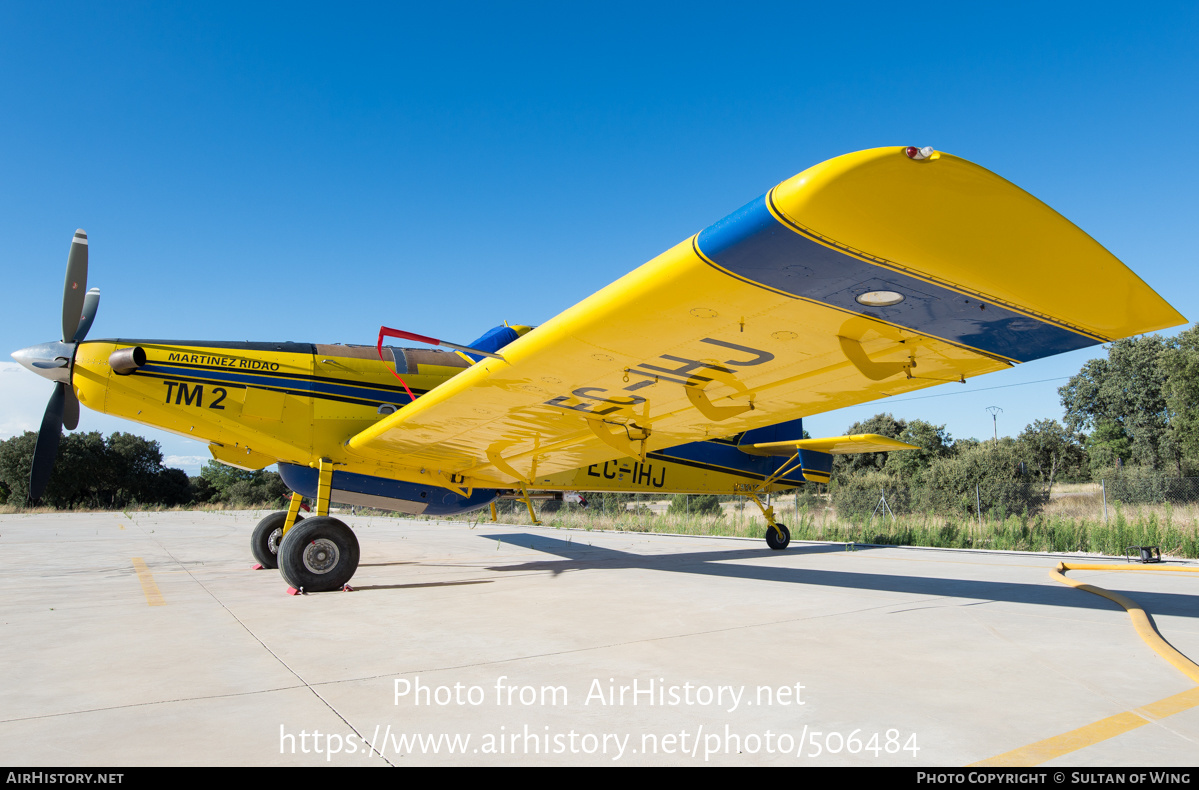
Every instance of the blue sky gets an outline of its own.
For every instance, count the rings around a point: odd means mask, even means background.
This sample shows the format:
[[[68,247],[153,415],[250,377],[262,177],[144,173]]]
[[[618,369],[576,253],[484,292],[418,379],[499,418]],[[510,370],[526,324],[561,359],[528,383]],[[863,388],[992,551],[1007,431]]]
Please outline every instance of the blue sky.
[[[556,4],[289,4],[0,3],[0,262],[6,298],[0,317],[0,348],[6,352],[57,337],[65,260],[73,230],[83,226],[91,238],[91,276],[104,295],[91,336],[371,343],[381,323],[465,343],[499,322],[540,323],[795,173],[834,155],[882,145],[929,145],[973,160],[1030,191],[1094,236],[1190,319],[1199,317],[1193,250],[1197,249],[1198,5],[1011,4],[969,5],[820,4],[734,5]],[[1002,407],[998,432],[1013,435],[1037,418],[1062,416],[1056,389],[1101,348],[1032,363],[985,378],[807,419],[812,435],[835,434],[878,411],[945,424],[954,438],[991,435],[990,405]],[[5,361],[0,364],[0,438],[37,426],[52,385]],[[165,454],[195,472],[205,446],[83,410],[81,430],[135,430],[162,442]]]

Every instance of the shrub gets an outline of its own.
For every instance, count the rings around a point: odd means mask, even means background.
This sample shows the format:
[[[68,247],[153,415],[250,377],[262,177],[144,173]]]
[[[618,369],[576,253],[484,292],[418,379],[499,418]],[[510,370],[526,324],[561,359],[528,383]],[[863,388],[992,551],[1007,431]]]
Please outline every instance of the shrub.
[[[672,497],[668,512],[672,514],[697,515],[717,515],[723,513],[718,497],[714,495],[699,495],[677,494]]]
[[[839,518],[855,521],[869,519],[874,515],[883,513],[883,509],[880,505],[880,499],[885,496],[887,505],[894,514],[908,513],[911,509],[911,489],[901,485],[897,478],[882,472],[867,472],[851,476],[839,482],[836,486],[831,488],[831,499]]]
[[[945,514],[956,511],[965,515],[977,515],[980,502],[982,511],[994,514],[1001,519],[1008,515],[1034,512],[1047,500],[1046,493],[1039,490],[1022,462],[1017,443],[1008,438],[997,442],[989,442],[966,448],[954,457],[937,460],[930,468],[920,495],[920,506]]]

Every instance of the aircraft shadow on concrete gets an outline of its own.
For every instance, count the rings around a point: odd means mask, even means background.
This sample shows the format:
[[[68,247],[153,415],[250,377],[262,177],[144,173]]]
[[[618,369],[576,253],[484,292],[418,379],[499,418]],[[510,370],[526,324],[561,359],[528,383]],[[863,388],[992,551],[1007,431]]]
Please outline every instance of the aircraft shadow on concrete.
[[[374,585],[354,586],[353,589],[358,592],[369,591],[404,589],[435,588],[444,587],[463,586],[493,583],[494,580],[469,580],[465,581],[457,581],[435,582],[416,583],[381,585]]]
[[[802,555],[845,552],[844,545],[795,545],[783,551],[774,551],[764,547],[645,555],[530,533],[508,533],[479,536],[503,544],[547,553],[560,558],[488,567],[494,572],[545,571],[554,573],[590,569],[644,569],[783,583],[971,599],[987,602],[1004,602],[1058,606],[1086,609],[1121,609],[1118,605],[1101,597],[1046,580],[1045,584],[985,581],[776,566],[742,564],[734,561],[793,558]],[[1137,602],[1150,614],[1199,618],[1199,597],[1192,595],[1123,590],[1113,587],[1110,575],[1105,582],[1094,582],[1112,591],[1118,591]],[[858,552],[871,550],[858,546]]]

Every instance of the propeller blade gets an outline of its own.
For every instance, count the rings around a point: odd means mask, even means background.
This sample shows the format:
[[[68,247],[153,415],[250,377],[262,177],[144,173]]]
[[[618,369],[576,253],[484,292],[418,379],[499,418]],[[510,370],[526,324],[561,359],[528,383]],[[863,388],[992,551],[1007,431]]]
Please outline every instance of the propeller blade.
[[[83,304],[81,319],[73,338],[73,342],[78,343],[84,340],[96,316],[100,297],[100,291],[97,287],[88,290],[85,296]]]
[[[63,412],[62,423],[64,428],[68,430],[75,430],[78,426],[80,414],[80,402],[70,385],[66,386]]]
[[[29,492],[28,497],[30,502],[39,500],[43,494],[53,468],[61,433],[63,413],[68,386],[58,382],[45,411],[36,444],[29,482]]]
[[[69,254],[64,287],[62,325],[63,330],[62,341],[68,343],[74,338],[81,321],[86,291],[88,260],[88,243],[86,231],[79,229],[75,233]]]

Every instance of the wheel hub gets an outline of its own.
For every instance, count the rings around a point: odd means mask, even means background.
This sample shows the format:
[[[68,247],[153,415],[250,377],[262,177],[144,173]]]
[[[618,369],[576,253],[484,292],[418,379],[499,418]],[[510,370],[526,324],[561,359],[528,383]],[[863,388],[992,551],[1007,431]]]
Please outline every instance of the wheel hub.
[[[317,574],[323,574],[332,570],[337,566],[340,554],[336,544],[326,538],[318,538],[310,543],[305,549],[303,555],[303,564],[311,572]]]
[[[268,548],[271,554],[278,555],[278,550],[282,537],[282,529],[280,528],[271,532],[268,538]]]

